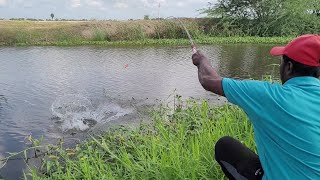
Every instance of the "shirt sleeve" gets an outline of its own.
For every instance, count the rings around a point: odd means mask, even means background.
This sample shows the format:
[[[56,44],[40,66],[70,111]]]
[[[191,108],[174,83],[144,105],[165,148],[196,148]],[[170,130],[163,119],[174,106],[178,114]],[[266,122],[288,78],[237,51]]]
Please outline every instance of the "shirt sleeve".
[[[259,113],[266,113],[262,111],[272,100],[272,96],[274,88],[273,84],[266,82],[262,81],[246,80],[237,80],[226,78],[224,78],[222,82],[223,90],[226,97],[228,101],[242,108],[247,114],[251,120],[259,119]]]

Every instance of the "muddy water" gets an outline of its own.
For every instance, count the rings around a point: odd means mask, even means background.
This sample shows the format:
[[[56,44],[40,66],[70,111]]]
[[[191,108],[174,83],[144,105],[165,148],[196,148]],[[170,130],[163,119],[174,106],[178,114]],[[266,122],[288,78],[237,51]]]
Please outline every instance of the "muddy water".
[[[47,139],[52,139],[73,134],[78,131],[96,127],[108,123],[114,123],[134,121],[138,118],[124,118],[128,117],[136,117],[137,111],[136,107],[156,102],[156,100],[171,101],[167,98],[175,93],[180,95],[184,98],[205,98],[214,103],[219,103],[224,100],[205,91],[201,87],[197,78],[197,70],[191,63],[191,50],[187,47],[163,47],[129,48],[79,47],[66,48],[52,47],[29,47],[27,48],[0,48],[0,157],[6,156],[6,152],[13,152],[22,150],[25,144],[25,136],[30,135],[37,137],[43,136]],[[253,45],[223,45],[203,46],[199,47],[210,59],[214,67],[224,76],[242,78],[260,78],[265,74],[278,74],[278,69],[270,64],[279,63],[278,59],[269,57],[268,52],[272,45]],[[16,179],[20,177],[23,167],[23,161],[10,161],[6,167],[1,170],[1,176],[7,179]]]

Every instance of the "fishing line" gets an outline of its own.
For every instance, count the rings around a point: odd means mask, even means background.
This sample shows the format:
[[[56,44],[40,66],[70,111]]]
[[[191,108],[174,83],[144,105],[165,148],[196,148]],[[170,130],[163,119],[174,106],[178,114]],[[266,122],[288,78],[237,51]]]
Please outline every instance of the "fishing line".
[[[165,19],[173,19],[178,21],[185,31],[189,39],[190,44],[191,44],[193,54],[194,53],[198,52],[197,51],[197,49],[192,38],[192,37],[184,23],[179,19],[175,17],[171,16]]]

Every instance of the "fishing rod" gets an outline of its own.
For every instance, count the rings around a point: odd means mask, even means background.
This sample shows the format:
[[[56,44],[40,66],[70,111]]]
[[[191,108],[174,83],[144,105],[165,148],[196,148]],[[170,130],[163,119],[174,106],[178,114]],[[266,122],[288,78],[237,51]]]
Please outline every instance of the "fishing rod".
[[[173,19],[178,21],[185,31],[189,39],[189,43],[190,42],[193,54],[195,54],[197,51],[197,49],[192,38],[192,37],[184,23],[179,19],[175,17],[171,16],[165,19]]]

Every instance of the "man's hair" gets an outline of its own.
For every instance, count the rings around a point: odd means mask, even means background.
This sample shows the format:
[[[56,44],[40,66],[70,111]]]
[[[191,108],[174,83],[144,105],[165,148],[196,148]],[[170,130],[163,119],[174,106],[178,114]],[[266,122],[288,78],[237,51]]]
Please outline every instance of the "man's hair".
[[[320,77],[320,67],[311,66],[305,65],[295,61],[292,59],[285,55],[284,54],[283,59],[285,64],[289,63],[287,62],[292,62],[293,66],[293,73],[298,76],[310,76],[318,78]]]

